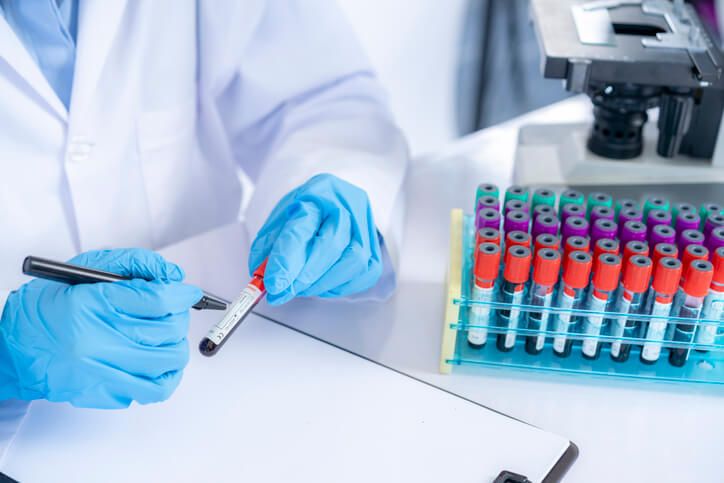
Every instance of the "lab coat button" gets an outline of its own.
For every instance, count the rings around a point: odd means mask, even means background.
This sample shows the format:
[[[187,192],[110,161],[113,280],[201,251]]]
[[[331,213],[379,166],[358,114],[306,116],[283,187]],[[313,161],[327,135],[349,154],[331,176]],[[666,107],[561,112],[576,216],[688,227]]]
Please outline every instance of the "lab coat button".
[[[92,151],[93,143],[87,140],[87,138],[76,136],[78,137],[73,137],[68,145],[67,152],[67,157],[69,161],[78,162],[86,160],[89,156],[90,152]]]

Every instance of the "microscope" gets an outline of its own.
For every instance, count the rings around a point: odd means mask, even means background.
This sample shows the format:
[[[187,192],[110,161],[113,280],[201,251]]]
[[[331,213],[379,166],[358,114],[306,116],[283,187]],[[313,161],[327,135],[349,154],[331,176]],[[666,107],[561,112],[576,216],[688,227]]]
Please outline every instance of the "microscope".
[[[708,31],[692,6],[680,0],[531,0],[531,15],[540,48],[543,77],[562,79],[565,90],[589,96],[594,120],[590,123],[527,125],[520,128],[513,180],[521,185],[557,185],[597,187],[675,185],[688,184],[693,191],[708,191],[707,196],[724,197],[724,149],[722,116],[724,109],[724,60],[718,39]]]

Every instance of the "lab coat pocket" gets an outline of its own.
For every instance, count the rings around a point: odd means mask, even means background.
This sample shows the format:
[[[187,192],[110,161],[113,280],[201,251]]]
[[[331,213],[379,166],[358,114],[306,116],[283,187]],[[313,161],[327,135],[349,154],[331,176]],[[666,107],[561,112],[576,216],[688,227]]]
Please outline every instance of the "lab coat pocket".
[[[168,109],[142,112],[139,117],[137,129],[138,145],[147,197],[153,226],[154,246],[159,247],[178,241],[199,231],[198,222],[200,217],[203,203],[199,203],[197,190],[193,188],[198,169],[198,145],[196,136],[197,108],[195,95],[190,100]]]

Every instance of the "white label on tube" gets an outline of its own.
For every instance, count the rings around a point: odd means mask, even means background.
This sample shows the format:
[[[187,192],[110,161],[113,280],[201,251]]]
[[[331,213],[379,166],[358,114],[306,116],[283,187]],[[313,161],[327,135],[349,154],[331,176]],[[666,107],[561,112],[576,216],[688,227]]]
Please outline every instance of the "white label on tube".
[[[490,325],[490,320],[491,306],[482,304],[474,304],[470,306],[469,317],[469,323],[475,325]],[[471,344],[478,345],[482,345],[486,342],[488,334],[488,328],[477,327],[468,329],[468,340]],[[488,288],[481,288],[473,284],[472,295],[473,301],[484,302],[491,302],[494,289],[492,287]]]
[[[619,317],[612,320],[611,333],[611,337],[620,337],[624,335],[625,325],[627,321],[627,317]],[[617,307],[617,312],[624,313],[629,313],[631,304],[631,301],[622,296]],[[614,357],[618,357],[621,349],[622,341],[618,340],[619,341],[613,341],[611,347],[611,355]]]
[[[702,318],[708,320],[713,320],[719,322],[723,320],[724,310],[724,293],[714,291],[710,291],[704,302],[702,313]],[[718,323],[702,323],[697,332],[695,342],[698,344],[705,344],[710,345],[716,343],[716,339],[719,325]]]
[[[590,315],[586,316],[583,330],[585,334],[598,336],[600,333],[604,318],[602,313],[601,315]],[[582,341],[582,351],[586,356],[595,357],[597,352],[598,342],[597,337],[593,338],[587,338]],[[606,307],[607,301],[599,299],[591,295],[588,310],[599,312],[603,312]]]
[[[520,308],[511,308],[510,312],[508,328],[513,329],[517,329],[519,324],[520,314]],[[504,346],[506,349],[511,348],[515,345],[516,337],[516,330],[511,330],[506,333]],[[523,289],[513,294],[511,304],[518,305],[522,304],[522,300],[524,293]]]
[[[666,333],[667,319],[653,319],[649,322],[646,337],[647,339],[660,341],[664,340]],[[648,361],[656,361],[660,356],[662,342],[646,342],[642,350],[642,358]],[[651,312],[651,316],[660,316],[667,317],[670,315],[672,304],[666,303],[654,302]]]
[[[567,313],[561,313],[556,317],[557,321],[555,331],[558,332],[567,332],[570,324],[571,315]],[[558,305],[560,309],[572,309],[574,304],[574,298],[562,292],[561,293]],[[566,336],[554,336],[553,347],[557,353],[563,353],[565,350],[566,340]]]
[[[250,310],[262,294],[261,290],[252,285],[248,285],[241,293],[239,297],[232,303],[229,309],[220,321],[216,325],[211,328],[206,337],[216,344],[220,344],[223,340],[241,320],[246,313]]]
[[[544,333],[547,329],[550,312],[542,312],[540,315],[540,325],[539,330]],[[546,337],[544,334],[537,335],[535,348],[538,352],[542,350],[544,346]],[[552,293],[546,295],[543,303],[543,307],[549,307],[551,304]]]

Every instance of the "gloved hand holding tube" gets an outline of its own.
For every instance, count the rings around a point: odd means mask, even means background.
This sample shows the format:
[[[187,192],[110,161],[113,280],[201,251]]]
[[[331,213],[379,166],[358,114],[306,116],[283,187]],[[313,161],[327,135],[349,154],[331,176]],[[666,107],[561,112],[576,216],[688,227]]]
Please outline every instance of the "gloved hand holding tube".
[[[268,258],[264,281],[268,293],[267,300],[272,305],[282,304],[297,296],[339,297],[366,291],[377,283],[383,271],[382,251],[378,234],[367,195],[363,190],[330,174],[319,174],[289,193],[280,200],[257,235],[251,247],[248,264],[250,274]]]
[[[67,402],[80,407],[105,408],[124,408],[134,401],[144,404],[166,400],[178,385],[189,356],[187,337],[190,309],[202,296],[201,289],[183,283],[184,273],[181,268],[150,251],[137,249],[90,251],[73,258],[69,263],[116,273],[134,279],[109,283],[70,285],[38,279],[31,281],[9,295],[0,322],[0,399],[45,399],[58,402]]]

